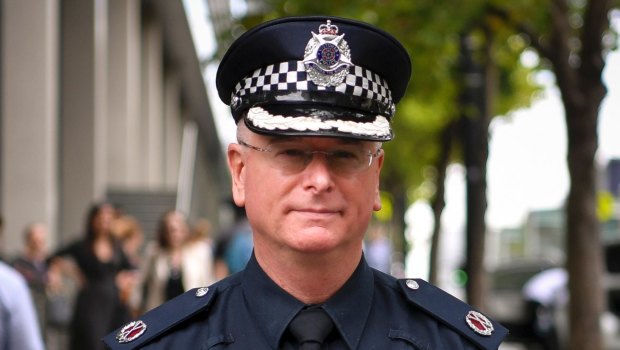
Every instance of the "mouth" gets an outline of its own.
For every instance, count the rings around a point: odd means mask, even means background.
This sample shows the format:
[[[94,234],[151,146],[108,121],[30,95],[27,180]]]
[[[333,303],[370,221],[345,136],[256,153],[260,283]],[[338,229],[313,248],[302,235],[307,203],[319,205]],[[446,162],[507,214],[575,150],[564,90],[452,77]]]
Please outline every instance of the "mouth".
[[[299,214],[311,217],[322,218],[329,217],[340,214],[339,210],[323,208],[298,208],[293,211]]]

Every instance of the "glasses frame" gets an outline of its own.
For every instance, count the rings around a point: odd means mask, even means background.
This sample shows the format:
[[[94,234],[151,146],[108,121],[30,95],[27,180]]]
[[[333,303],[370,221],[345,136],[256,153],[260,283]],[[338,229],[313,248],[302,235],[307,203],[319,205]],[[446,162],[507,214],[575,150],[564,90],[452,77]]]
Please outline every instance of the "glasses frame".
[[[369,169],[372,164],[373,160],[381,154],[382,148],[380,147],[374,152],[368,150],[367,156],[369,156],[369,160],[366,166],[360,170],[351,172],[352,173],[362,172],[363,171]],[[243,140],[239,140],[236,142],[240,145],[259,152],[265,153],[269,153],[273,152],[273,150],[252,145],[248,143]],[[327,158],[335,153],[331,151],[325,151],[313,150],[311,151],[305,151],[304,154],[313,156],[316,154],[324,154]],[[310,162],[308,162],[301,170],[297,171],[300,172],[304,170],[312,160],[310,157]]]

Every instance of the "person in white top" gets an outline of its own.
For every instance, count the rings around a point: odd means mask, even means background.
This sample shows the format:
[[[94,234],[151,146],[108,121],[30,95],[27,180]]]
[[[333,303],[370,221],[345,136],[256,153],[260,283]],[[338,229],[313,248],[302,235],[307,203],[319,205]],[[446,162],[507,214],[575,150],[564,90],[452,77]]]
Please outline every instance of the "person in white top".
[[[144,312],[152,309],[192,288],[208,286],[214,282],[212,247],[204,240],[190,240],[190,234],[186,219],[182,213],[175,211],[168,211],[161,216],[158,229],[156,242],[151,242],[146,248],[145,257],[142,261],[142,270],[143,282],[139,288],[143,298],[140,311]]]
[[[43,350],[44,346],[32,298],[25,280],[21,274],[7,264],[0,262],[0,305],[0,350]]]

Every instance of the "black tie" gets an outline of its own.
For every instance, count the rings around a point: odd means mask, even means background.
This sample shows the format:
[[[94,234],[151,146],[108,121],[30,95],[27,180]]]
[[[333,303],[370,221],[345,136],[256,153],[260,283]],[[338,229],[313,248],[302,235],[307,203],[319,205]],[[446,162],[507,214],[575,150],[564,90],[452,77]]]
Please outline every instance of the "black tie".
[[[324,340],[333,329],[333,322],[329,315],[320,307],[310,307],[303,310],[295,316],[288,326],[291,333],[296,339],[299,345],[299,350],[320,350]]]

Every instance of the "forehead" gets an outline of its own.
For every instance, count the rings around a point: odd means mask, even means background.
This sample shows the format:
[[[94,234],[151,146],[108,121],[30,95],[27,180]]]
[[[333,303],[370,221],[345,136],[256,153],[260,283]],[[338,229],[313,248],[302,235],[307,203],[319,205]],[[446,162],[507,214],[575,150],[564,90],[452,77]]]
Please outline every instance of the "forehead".
[[[42,225],[33,225],[30,231],[30,237],[33,238],[39,238],[45,235],[46,233],[46,228]]]

